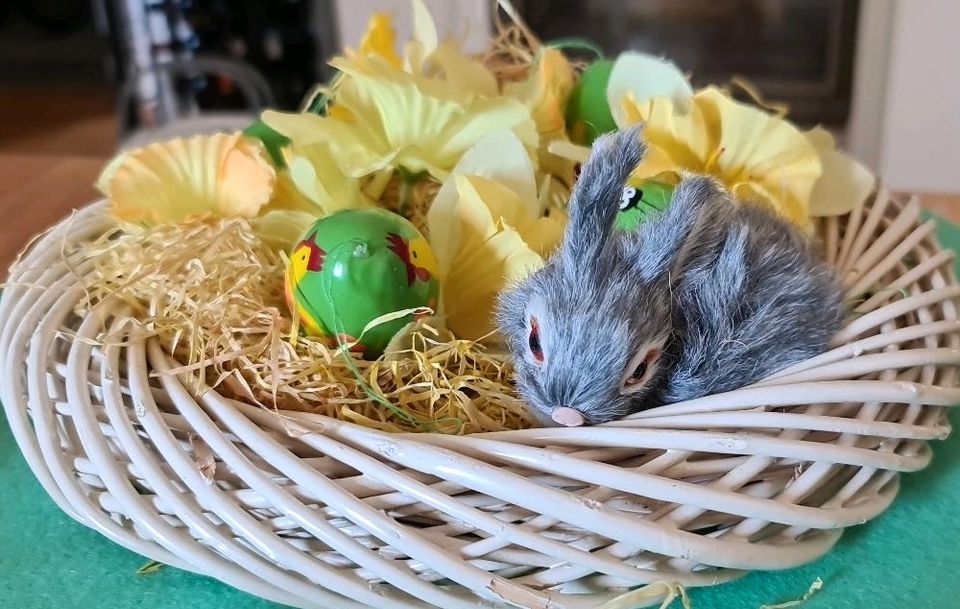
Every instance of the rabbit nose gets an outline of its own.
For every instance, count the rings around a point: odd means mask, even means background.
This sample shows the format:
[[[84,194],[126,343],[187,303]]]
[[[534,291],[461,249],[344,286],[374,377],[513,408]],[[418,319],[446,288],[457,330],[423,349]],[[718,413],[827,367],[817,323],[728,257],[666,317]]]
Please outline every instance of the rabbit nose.
[[[582,414],[573,408],[566,406],[560,406],[554,408],[551,413],[552,420],[561,425],[571,427],[581,426],[584,424],[585,420]]]

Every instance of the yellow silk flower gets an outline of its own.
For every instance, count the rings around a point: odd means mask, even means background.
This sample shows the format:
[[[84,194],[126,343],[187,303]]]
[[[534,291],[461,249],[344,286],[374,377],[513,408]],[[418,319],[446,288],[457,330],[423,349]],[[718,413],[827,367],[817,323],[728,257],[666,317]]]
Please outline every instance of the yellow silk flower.
[[[643,122],[648,152],[633,176],[638,179],[668,176],[676,181],[681,170],[714,176],[721,181],[732,195],[743,200],[752,200],[768,206],[796,224],[803,226],[809,223],[811,194],[822,173],[818,152],[805,135],[789,122],[768,113],[757,107],[736,101],[716,88],[709,87],[696,92],[684,105],[667,98],[653,98],[639,104],[629,95],[622,102],[627,124]]]
[[[875,188],[876,178],[868,169],[852,157],[837,149],[832,135],[820,126],[805,133],[807,138],[817,151],[821,161],[823,172],[811,193],[810,206],[811,215],[816,217],[846,214],[864,202]]]
[[[478,61],[467,56],[450,40],[439,45],[435,27],[427,9],[420,0],[413,0],[414,36],[405,46],[403,62],[395,52],[393,28],[387,15],[377,14],[371,20],[359,51],[330,61],[340,73],[329,93],[330,105],[326,116],[266,111],[262,118],[268,125],[291,139],[294,146],[308,147],[324,143],[344,172],[351,177],[362,177],[387,168],[402,168],[411,173],[426,171],[441,182],[468,148],[486,135],[503,130],[513,130],[528,149],[535,152],[538,144],[537,129],[528,109],[521,100],[499,94],[496,77]]]
[[[367,207],[373,204],[361,191],[358,179],[344,174],[332,153],[327,143],[317,143],[312,145],[300,146],[293,144],[284,150],[286,170],[280,173],[277,191],[290,187],[289,201],[297,203],[284,205],[279,195],[275,195],[272,207],[304,210],[313,210],[318,216],[349,208]]]
[[[546,196],[538,197],[534,166],[523,143],[510,131],[490,135],[480,141],[465,154],[435,198],[427,217],[430,240],[438,261],[441,283],[441,310],[450,329],[459,337],[473,339],[484,337],[494,330],[493,311],[497,295],[508,282],[542,266],[545,257],[551,253],[561,238],[565,219],[556,212],[549,217],[543,216]]]
[[[505,85],[505,93],[517,98],[527,105],[536,124],[540,139],[540,148],[538,154],[540,169],[561,177],[570,182],[573,177],[573,162],[550,152],[548,148],[553,141],[567,141],[565,111],[568,100],[574,85],[574,72],[572,66],[560,50],[544,47],[538,55],[528,77],[522,81]]]
[[[412,173],[426,171],[439,180],[443,180],[465,151],[485,135],[503,130],[513,130],[529,149],[535,150],[538,140],[535,126],[526,107],[518,100],[506,97],[482,98],[462,89],[443,79],[420,77],[391,68],[381,57],[367,58],[363,65],[340,58],[331,63],[347,77],[341,79],[333,98],[333,106],[327,116],[304,113],[291,114],[269,111],[264,113],[263,120],[274,129],[290,138],[295,145],[305,146],[326,143],[346,174],[359,178],[387,167],[401,167]]]
[[[275,173],[261,144],[240,134],[217,134],[177,139],[156,143],[118,155],[103,171],[97,182],[97,187],[108,199],[111,212],[121,220],[142,225],[170,224],[208,215],[223,217],[255,217],[270,200],[274,189]]]
[[[358,54],[362,57],[378,55],[387,60],[390,65],[398,69],[402,67],[402,61],[396,51],[396,33],[389,13],[375,12],[370,16],[367,29],[361,40]]]

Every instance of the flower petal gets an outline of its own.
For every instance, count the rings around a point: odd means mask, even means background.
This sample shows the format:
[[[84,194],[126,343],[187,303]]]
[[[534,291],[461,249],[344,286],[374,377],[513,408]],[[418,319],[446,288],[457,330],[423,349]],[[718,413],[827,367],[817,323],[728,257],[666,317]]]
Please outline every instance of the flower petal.
[[[717,177],[736,198],[754,200],[769,207],[795,223],[805,227],[809,222],[809,204],[814,185],[821,175],[821,164],[815,148],[793,124],[754,106],[738,102],[716,88],[709,87],[699,91],[682,106],[667,98],[652,98],[641,104],[628,95],[624,102],[625,115],[634,120],[645,122],[644,134],[649,150],[634,175],[634,179],[648,179],[658,175],[678,176],[685,171]]]
[[[250,223],[256,234],[266,243],[277,250],[290,251],[293,245],[298,242],[317,219],[317,215],[308,212],[292,210],[272,210],[251,220]]]
[[[361,192],[358,180],[343,174],[328,144],[314,144],[309,146],[293,146],[286,152],[285,156],[291,181],[299,192],[310,201],[323,213],[329,214],[342,209],[363,207],[367,207],[372,204]]]
[[[218,134],[174,139],[123,153],[118,161],[109,163],[97,183],[110,201],[112,213],[122,220],[150,225],[179,222],[204,215],[254,217],[271,198],[275,180],[275,171],[268,161],[262,145],[239,134]]]
[[[468,150],[464,153],[453,170],[454,174],[482,176],[495,181],[511,190],[523,200],[537,200],[537,190],[535,176],[535,168],[531,160],[527,149],[516,135],[510,131],[499,131],[488,135],[480,139]]]
[[[818,127],[805,134],[820,156],[823,173],[812,190],[810,202],[810,215],[815,216],[826,216],[846,214],[864,203],[876,186],[876,178],[867,168],[850,156],[836,149],[832,136],[824,128]]]
[[[442,285],[444,308],[448,326],[458,337],[477,340],[495,330],[493,314],[497,296],[507,283],[543,266],[543,259],[528,247],[518,232],[507,226],[476,247],[461,251],[454,262],[455,271],[446,277]]]
[[[426,170],[439,180],[443,180],[465,151],[485,135],[505,130],[513,131],[528,149],[536,150],[538,136],[528,110],[517,100],[505,97],[483,98],[458,90],[448,82],[437,79],[425,78],[394,70],[376,56],[362,63],[339,58],[330,63],[342,71],[345,77],[337,88],[333,108],[340,110],[325,117],[264,112],[263,118],[271,127],[291,138],[296,146],[326,142],[348,176],[360,177],[387,166],[401,167],[412,173]]]
[[[499,93],[499,87],[495,76],[482,63],[463,54],[456,45],[448,41],[440,45],[430,56],[429,61],[443,71],[444,79],[455,87],[482,97],[497,97]]]
[[[635,121],[630,121],[622,102],[630,94],[637,104],[644,104],[648,99],[656,97],[671,99],[675,104],[681,105],[694,94],[688,80],[676,65],[668,60],[643,53],[628,51],[620,54],[614,63],[607,85],[607,98],[614,120],[621,129]]]
[[[575,83],[574,70],[570,63],[559,49],[545,47],[538,53],[534,64],[526,80],[505,85],[505,93],[520,100],[527,106],[536,125],[540,138],[540,147],[538,153],[538,161],[541,169],[562,177],[569,181],[573,180],[573,164],[567,159],[553,154],[549,146],[553,141],[567,141],[566,122],[566,111],[569,99]]]
[[[392,23],[392,17],[386,12],[374,12],[369,19],[367,29],[362,38],[359,48],[359,52],[361,56],[377,55],[385,59],[389,64],[398,69],[403,65],[396,49],[396,33]]]

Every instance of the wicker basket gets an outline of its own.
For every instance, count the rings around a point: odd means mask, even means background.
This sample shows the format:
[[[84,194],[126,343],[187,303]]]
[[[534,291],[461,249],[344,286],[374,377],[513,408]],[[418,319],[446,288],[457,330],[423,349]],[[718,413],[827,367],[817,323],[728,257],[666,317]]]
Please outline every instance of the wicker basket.
[[[466,436],[384,433],[316,415],[268,412],[207,391],[198,396],[166,371],[177,365],[154,341],[133,332],[121,303],[105,301],[83,318],[74,313],[90,263],[69,257],[69,240],[96,237],[110,226],[101,204],[85,208],[41,238],[14,268],[0,308],[2,399],[14,434],[34,474],[63,511],[129,549],[166,564],[209,575],[248,592],[296,607],[436,607],[466,609],[511,606],[547,609],[617,606],[640,598],[629,589],[661,580],[697,587],[725,582],[751,571],[799,566],[828,552],[846,527],[872,519],[887,507],[898,492],[898,473],[924,469],[931,457],[928,441],[949,435],[945,407],[960,402],[956,381],[960,339],[953,254],[938,247],[932,222],[920,224],[917,200],[902,204],[882,192],[848,217],[822,219],[817,226],[828,259],[838,270],[858,305],[830,351],[750,387],[644,412],[623,421],[596,427],[538,429]],[[106,328],[126,338],[122,345],[99,346],[92,340]]]

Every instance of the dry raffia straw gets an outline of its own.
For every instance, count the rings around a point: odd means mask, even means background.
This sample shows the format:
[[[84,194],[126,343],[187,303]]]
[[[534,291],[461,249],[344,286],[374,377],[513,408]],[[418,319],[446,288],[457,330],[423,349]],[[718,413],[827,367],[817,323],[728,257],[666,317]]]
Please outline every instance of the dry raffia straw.
[[[93,260],[96,271],[86,278],[86,309],[107,298],[118,298],[132,307],[132,322],[158,337],[165,349],[184,365],[172,372],[189,379],[198,392],[204,382],[231,397],[268,408],[314,412],[384,430],[467,433],[528,427],[531,422],[511,383],[509,362],[478,343],[457,339],[451,334],[422,323],[393,344],[398,345],[376,361],[355,360],[345,351],[315,339],[292,335],[292,324],[283,297],[284,258],[258,238],[245,219],[223,219],[109,234],[82,246],[84,255]],[[110,336],[100,336],[102,343],[110,342]]]
[[[601,605],[596,609],[632,609],[636,607],[644,606],[650,602],[658,599],[662,599],[659,609],[666,609],[672,605],[676,599],[680,599],[683,609],[691,609],[691,603],[685,587],[676,582],[661,580],[625,593],[612,599]]]
[[[818,576],[811,584],[807,591],[800,598],[776,604],[770,605],[765,604],[760,607],[760,609],[789,609],[800,605],[808,600],[823,587],[823,580]]]

